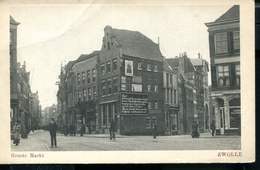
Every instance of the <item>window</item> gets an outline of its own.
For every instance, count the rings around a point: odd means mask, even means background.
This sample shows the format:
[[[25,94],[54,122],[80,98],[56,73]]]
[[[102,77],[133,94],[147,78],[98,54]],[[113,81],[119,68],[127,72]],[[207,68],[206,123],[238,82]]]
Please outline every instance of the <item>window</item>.
[[[88,98],[89,100],[92,99],[92,91],[90,87],[88,89]]]
[[[170,82],[171,87],[173,83],[173,75],[170,74],[170,81],[169,79]]]
[[[87,83],[90,83],[91,81],[90,74],[90,70],[88,70],[87,73]]]
[[[169,73],[166,73],[166,79],[167,87],[169,87]]]
[[[85,89],[83,89],[83,93],[84,101],[86,101],[87,94],[87,90]]]
[[[151,85],[148,84],[147,87],[147,91],[150,92],[151,90]]]
[[[236,78],[236,85],[239,86],[240,86],[240,64],[236,64],[235,66]]]
[[[158,109],[158,102],[154,102],[154,108],[157,109]]]
[[[82,94],[81,90],[80,92],[79,90],[79,97],[78,95],[79,101],[80,102],[81,102]]]
[[[118,91],[118,80],[119,79],[115,78],[114,77],[113,82],[112,92],[115,93]]]
[[[142,63],[140,61],[138,64],[138,69],[137,67],[138,70],[142,70]]]
[[[85,81],[85,76],[86,78],[85,72],[82,72],[82,81]]]
[[[158,72],[158,66],[156,65],[154,65],[154,72]]]
[[[175,88],[174,91],[174,104],[177,104],[177,92]]]
[[[154,85],[154,92],[157,93],[158,91],[158,85]]]
[[[221,33],[216,33],[215,36],[215,52],[216,54],[227,53],[228,51],[227,35],[227,32],[223,32]]]
[[[96,86],[93,86],[93,97],[95,98],[97,94],[96,93]]]
[[[238,31],[234,31],[233,34],[233,49],[236,50],[240,49],[240,32]]]
[[[126,91],[126,84],[121,84],[121,89],[122,91]]]
[[[79,84],[80,82],[81,77],[80,73],[77,73],[77,80]]]
[[[107,82],[108,90],[108,94],[112,94],[112,83],[110,78]]]
[[[106,83],[103,79],[102,84],[102,95],[106,95]]]
[[[151,64],[147,64],[147,71],[152,71],[152,65]]]
[[[123,76],[121,78],[121,83],[126,83],[126,78],[127,77]]]
[[[104,75],[105,73],[105,65],[103,63],[101,66],[101,74]]]
[[[115,59],[117,58],[113,59],[112,63],[112,67],[113,71],[117,70],[117,59]]]
[[[218,85],[221,86],[228,86],[230,85],[229,74],[229,66],[227,65],[219,65],[218,67],[217,65],[217,69],[218,75],[217,73],[218,77]]]
[[[152,102],[148,102],[148,109],[152,109]]]
[[[109,60],[106,65],[106,71],[107,73],[111,72],[111,62]]]
[[[96,69],[94,67],[92,70],[92,81],[95,82],[96,80]]]
[[[151,127],[151,118],[149,117],[148,116],[145,120],[145,127],[148,129],[152,128]]]

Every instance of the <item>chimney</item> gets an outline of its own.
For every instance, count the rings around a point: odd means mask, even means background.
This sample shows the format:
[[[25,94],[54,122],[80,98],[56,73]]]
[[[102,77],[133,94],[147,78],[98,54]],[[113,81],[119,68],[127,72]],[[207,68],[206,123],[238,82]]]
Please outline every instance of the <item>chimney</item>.
[[[202,54],[198,53],[198,58],[201,59],[201,55]]]

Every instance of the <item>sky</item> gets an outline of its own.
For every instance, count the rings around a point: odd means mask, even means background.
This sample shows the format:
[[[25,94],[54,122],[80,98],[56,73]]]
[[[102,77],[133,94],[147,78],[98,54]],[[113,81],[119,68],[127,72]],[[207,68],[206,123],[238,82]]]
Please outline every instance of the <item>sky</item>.
[[[158,6],[109,5],[96,5],[83,4],[79,5],[46,5],[42,6],[38,5],[15,5],[10,8],[10,12],[17,22],[22,23],[18,27],[18,48],[17,50],[18,62],[26,61],[26,69],[31,72],[31,88],[33,92],[38,91],[41,104],[43,108],[57,103],[56,95],[58,88],[56,84],[60,71],[61,65],[67,63],[68,61],[77,59],[82,54],[88,54],[95,50],[100,50],[102,45],[102,40],[105,26],[109,25],[114,28],[138,31],[142,33],[157,43],[159,38],[161,52],[167,58],[178,56],[180,53],[187,52],[188,57],[193,58],[197,58],[199,52],[209,63],[209,48],[207,26],[206,28],[205,23],[214,21],[232,6],[175,6],[171,5],[167,6]]]

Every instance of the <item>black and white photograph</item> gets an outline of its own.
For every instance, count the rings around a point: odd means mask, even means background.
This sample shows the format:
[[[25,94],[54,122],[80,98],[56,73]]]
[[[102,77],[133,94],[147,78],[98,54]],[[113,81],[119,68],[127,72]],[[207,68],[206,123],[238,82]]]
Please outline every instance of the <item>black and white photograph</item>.
[[[5,123],[10,125],[10,147],[11,153],[36,152],[44,152],[67,153],[65,151],[216,151],[216,157],[231,157],[239,159],[242,155],[243,121],[246,109],[242,109],[241,95],[242,71],[240,54],[241,50],[241,7],[239,3],[225,3],[217,5],[204,4],[166,5],[161,4],[151,5],[115,4],[109,3],[100,4],[77,3],[73,4],[9,4],[9,51],[10,117],[10,121]]]

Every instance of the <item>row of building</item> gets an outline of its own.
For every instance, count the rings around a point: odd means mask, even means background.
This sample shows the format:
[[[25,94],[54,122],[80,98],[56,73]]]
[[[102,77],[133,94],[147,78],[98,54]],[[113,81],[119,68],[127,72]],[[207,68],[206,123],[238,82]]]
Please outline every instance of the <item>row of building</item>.
[[[79,129],[82,123],[97,133],[107,133],[112,119],[116,122],[118,131],[122,134],[150,134],[154,124],[156,124],[160,134],[183,134],[190,133],[193,121],[198,121],[202,131],[209,127],[209,122],[208,93],[208,65],[207,61],[200,58],[190,60],[185,53],[173,58],[167,58],[162,55],[158,45],[138,31],[121,30],[106,26],[104,30],[102,49],[94,52],[88,55],[81,55],[77,60],[69,62],[66,66],[62,67],[60,75],[59,88],[57,95],[59,112],[64,116],[64,126],[75,126]]]
[[[104,30],[102,49],[87,55],[83,54],[75,60],[69,62],[61,68],[59,79],[59,88],[57,94],[58,104],[57,108],[62,126],[67,129],[72,126],[78,129],[83,124],[96,133],[108,133],[111,121],[115,120],[119,134],[131,135],[138,134],[142,135],[151,133],[154,124],[157,124],[157,131],[161,134],[189,134],[192,129],[192,124],[196,121],[199,125],[200,131],[205,131],[210,128],[211,122],[214,122],[218,134],[240,134],[240,69],[239,6],[234,6],[213,22],[207,23],[209,38],[212,87],[210,88],[208,84],[208,78],[209,66],[208,62],[199,55],[194,59],[189,58],[185,52],[176,57],[162,56],[159,45],[138,31],[122,30],[106,26]]]
[[[22,65],[17,61],[17,28],[20,23],[16,22],[10,15],[10,74],[10,110],[11,130],[17,122],[21,127],[21,133],[23,138],[26,138],[30,130],[38,129],[39,127],[41,116],[41,107],[37,90],[34,94],[31,90],[30,81],[30,73],[26,69],[26,65],[25,61]]]

